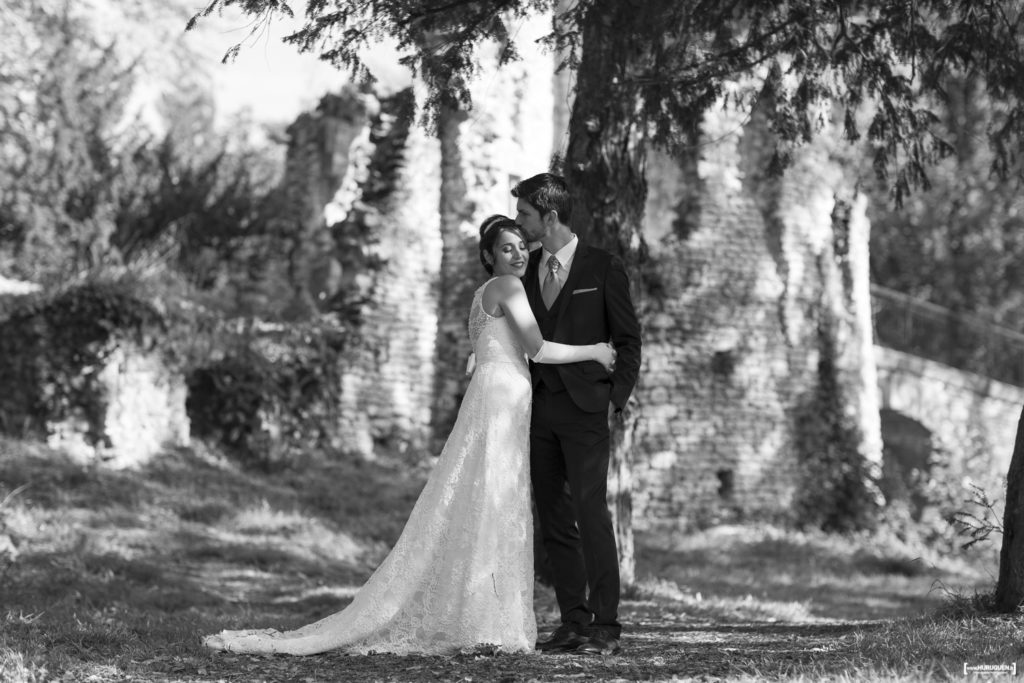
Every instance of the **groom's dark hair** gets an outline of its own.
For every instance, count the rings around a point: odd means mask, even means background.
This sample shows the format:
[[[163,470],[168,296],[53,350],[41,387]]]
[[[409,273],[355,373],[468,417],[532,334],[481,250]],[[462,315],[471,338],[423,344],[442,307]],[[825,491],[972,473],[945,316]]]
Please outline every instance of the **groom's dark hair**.
[[[518,183],[511,191],[512,196],[524,199],[542,215],[554,210],[562,224],[568,225],[571,219],[573,202],[566,183],[563,177],[550,173],[541,173]]]

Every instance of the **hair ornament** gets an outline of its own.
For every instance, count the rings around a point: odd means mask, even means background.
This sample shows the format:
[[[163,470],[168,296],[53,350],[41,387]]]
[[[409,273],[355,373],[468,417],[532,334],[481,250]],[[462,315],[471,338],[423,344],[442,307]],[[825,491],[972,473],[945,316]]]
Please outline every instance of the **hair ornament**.
[[[481,227],[481,235],[484,235],[497,225],[510,220],[506,217],[501,215],[493,215],[484,221],[483,225]]]

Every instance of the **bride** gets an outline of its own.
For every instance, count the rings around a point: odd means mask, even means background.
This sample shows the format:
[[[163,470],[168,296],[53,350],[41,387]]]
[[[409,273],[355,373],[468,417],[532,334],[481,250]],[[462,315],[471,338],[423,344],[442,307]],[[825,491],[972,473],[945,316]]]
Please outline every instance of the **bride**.
[[[610,371],[616,354],[610,345],[568,346],[543,340],[520,279],[525,272],[529,254],[525,237],[512,219],[493,215],[480,226],[479,256],[491,278],[476,290],[469,315],[469,334],[476,363],[454,427],[396,545],[344,610],[293,631],[259,630],[224,631],[203,638],[204,645],[215,650],[249,653],[312,654],[339,648],[352,653],[373,652],[443,654],[484,644],[515,652],[534,650],[536,634],[533,600],[534,577],[528,446],[532,389],[527,360],[554,364],[596,361]]]

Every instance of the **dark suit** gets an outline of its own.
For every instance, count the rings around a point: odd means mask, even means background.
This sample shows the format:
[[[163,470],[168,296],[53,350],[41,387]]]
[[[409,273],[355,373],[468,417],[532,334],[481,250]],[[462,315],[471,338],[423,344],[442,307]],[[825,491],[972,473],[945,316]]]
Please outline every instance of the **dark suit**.
[[[609,461],[608,403],[621,410],[633,389],[639,372],[641,347],[640,326],[629,292],[629,282],[621,259],[580,242],[578,246],[565,283],[549,311],[542,302],[539,276],[541,248],[532,253],[523,282],[544,339],[565,344],[582,345],[611,341],[618,353],[615,369],[611,375],[596,361],[551,366],[531,363],[534,397],[530,433],[532,483],[544,548],[550,560],[562,621],[604,627],[618,637],[621,627],[617,619],[620,585],[614,532],[606,498]]]

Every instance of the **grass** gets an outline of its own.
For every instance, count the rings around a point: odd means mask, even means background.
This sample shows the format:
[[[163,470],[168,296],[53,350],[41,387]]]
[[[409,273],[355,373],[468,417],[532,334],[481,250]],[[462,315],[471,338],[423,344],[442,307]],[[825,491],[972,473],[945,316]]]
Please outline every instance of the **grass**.
[[[905,681],[962,679],[964,665],[1021,662],[1020,617],[991,616],[984,608],[996,566],[995,540],[975,547],[969,555],[951,556],[903,543],[892,535],[839,537],[762,526],[720,527],[685,535],[638,534],[638,584],[623,600],[624,654],[603,659],[470,653],[449,657],[348,656],[338,653],[300,658],[211,654],[199,647],[199,635],[233,627],[294,627],[328,615],[346,605],[398,537],[426,473],[399,460],[321,464],[271,475],[249,472],[204,446],[170,451],[156,463],[138,471],[115,472],[80,466],[38,444],[0,439],[0,681],[411,680],[772,680]],[[542,631],[558,620],[552,591],[538,585],[536,609]]]

